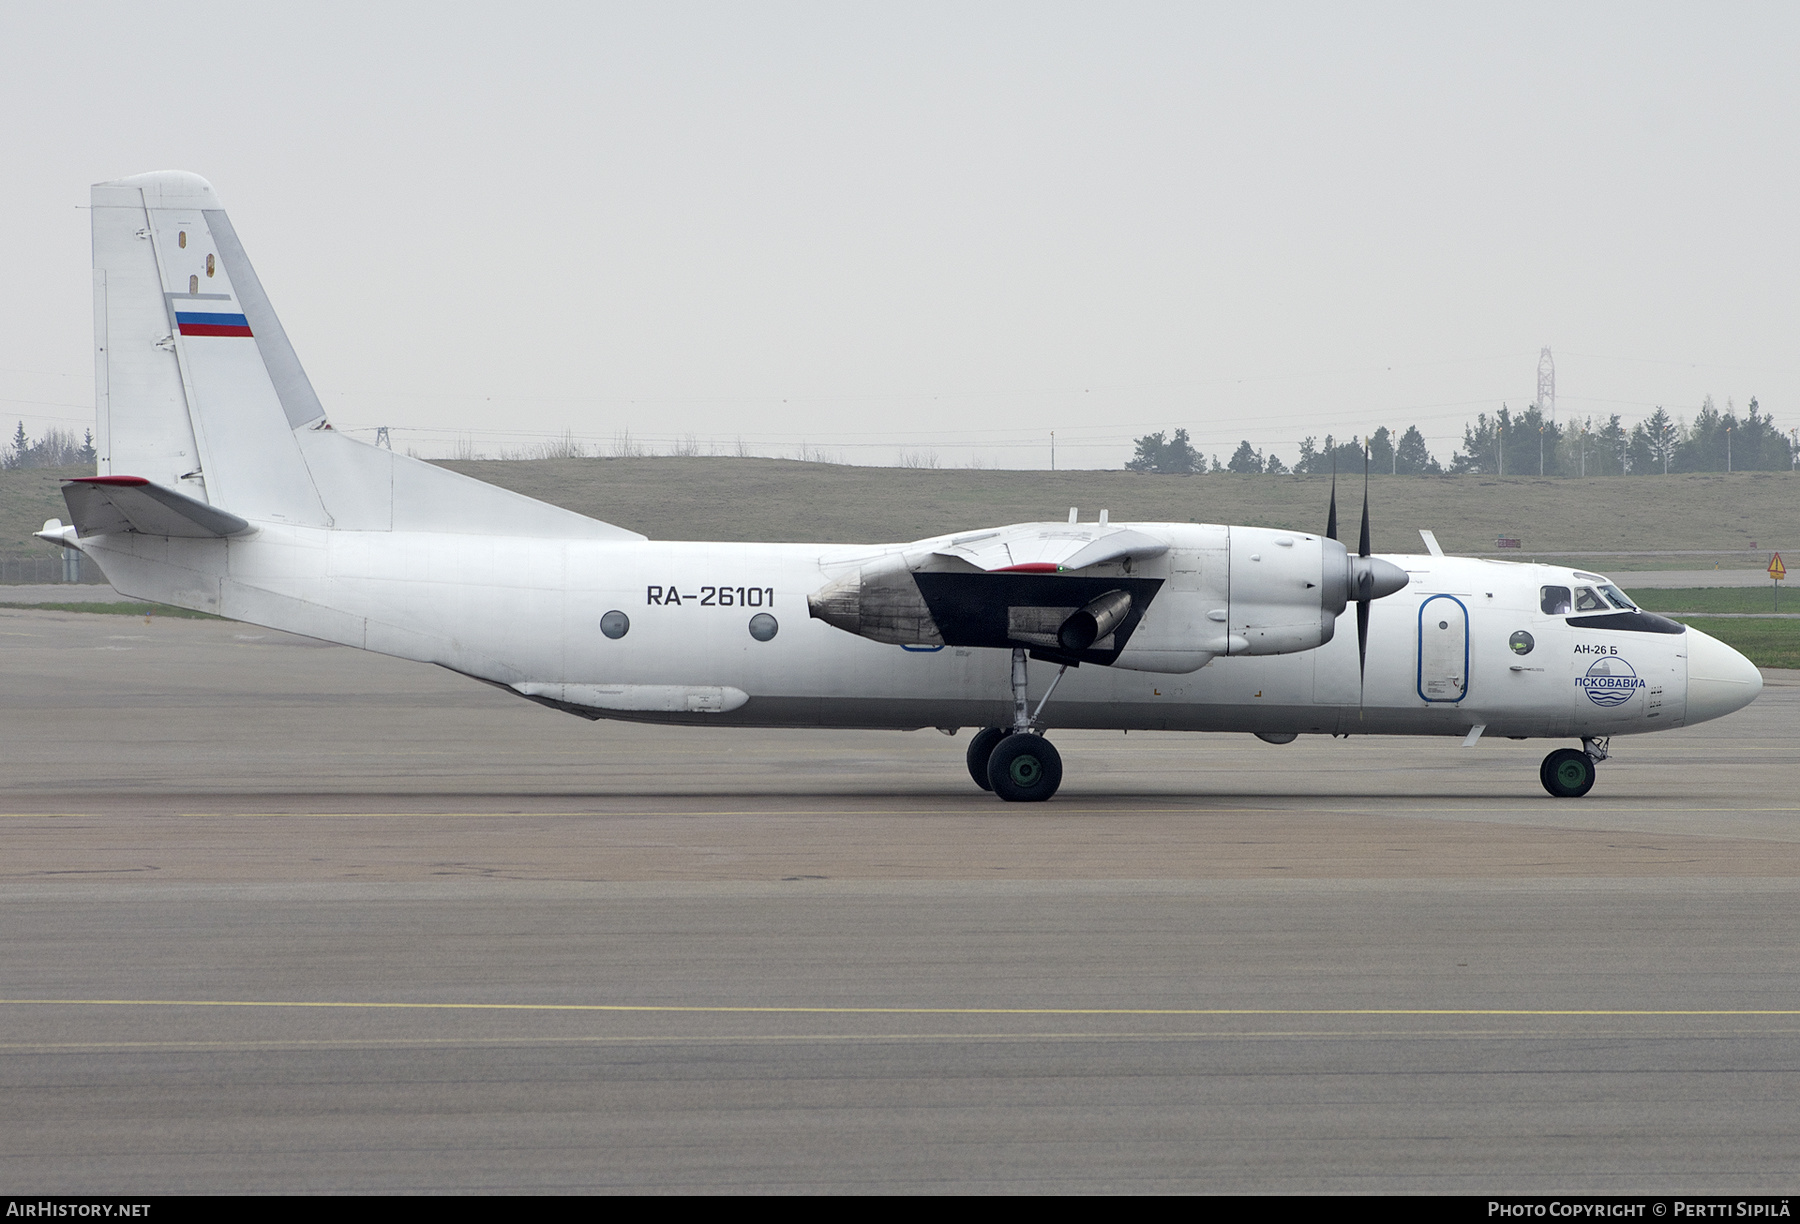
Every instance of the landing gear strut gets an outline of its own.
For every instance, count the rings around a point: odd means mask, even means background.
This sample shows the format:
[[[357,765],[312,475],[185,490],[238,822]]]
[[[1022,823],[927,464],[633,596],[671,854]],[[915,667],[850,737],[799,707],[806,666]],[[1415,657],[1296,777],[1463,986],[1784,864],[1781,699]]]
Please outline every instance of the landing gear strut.
[[[1027,694],[1027,651],[1021,647],[1012,651],[1011,680],[1014,703],[1014,719],[1010,729],[988,728],[981,731],[971,741],[967,756],[968,770],[977,784],[1010,802],[1046,801],[1058,791],[1063,773],[1059,752],[1034,726],[1068,666],[1061,669],[1034,710],[1030,709]]]
[[[1560,749],[1547,755],[1540,767],[1540,781],[1550,795],[1560,798],[1578,798],[1588,793],[1595,783],[1598,763],[1609,755],[1607,741],[1590,737],[1583,739],[1583,749]]]

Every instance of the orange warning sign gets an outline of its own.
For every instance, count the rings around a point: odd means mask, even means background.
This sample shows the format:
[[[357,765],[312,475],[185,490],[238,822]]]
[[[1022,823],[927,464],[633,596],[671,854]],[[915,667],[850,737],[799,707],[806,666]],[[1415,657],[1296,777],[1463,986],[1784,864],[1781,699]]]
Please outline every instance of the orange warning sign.
[[[1778,582],[1784,579],[1786,575],[1786,569],[1779,552],[1775,553],[1767,571],[1773,580]]]

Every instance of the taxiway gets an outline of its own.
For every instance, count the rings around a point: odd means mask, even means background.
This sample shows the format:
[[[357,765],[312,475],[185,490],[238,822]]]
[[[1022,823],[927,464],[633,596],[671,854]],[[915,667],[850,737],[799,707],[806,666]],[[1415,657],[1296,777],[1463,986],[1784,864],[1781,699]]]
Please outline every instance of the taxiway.
[[[1004,806],[967,783],[958,740],[933,733],[682,731],[575,720],[440,671],[224,622],[0,610],[1,823],[8,849],[0,869],[0,1178],[28,1193],[266,1191],[1782,1191],[1800,1168],[1790,1104],[1800,1086],[1800,801],[1788,789],[1800,733],[1800,676],[1779,672],[1748,711],[1698,728],[1616,743],[1592,796],[1551,801],[1535,778],[1545,744],[1357,739],[1270,746],[1246,736],[1058,734],[1070,780],[1051,805]]]

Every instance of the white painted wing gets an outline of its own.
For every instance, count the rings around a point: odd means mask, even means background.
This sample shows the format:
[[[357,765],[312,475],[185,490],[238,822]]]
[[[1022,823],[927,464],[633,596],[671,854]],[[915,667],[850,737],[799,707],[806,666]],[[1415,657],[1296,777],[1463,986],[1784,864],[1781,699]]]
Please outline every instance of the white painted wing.
[[[1129,528],[1095,524],[1035,523],[1017,525],[955,537],[931,550],[936,555],[961,559],[987,571],[1024,570],[1042,572],[1069,571],[1129,557],[1139,559],[1157,556],[1167,551],[1168,543]]]

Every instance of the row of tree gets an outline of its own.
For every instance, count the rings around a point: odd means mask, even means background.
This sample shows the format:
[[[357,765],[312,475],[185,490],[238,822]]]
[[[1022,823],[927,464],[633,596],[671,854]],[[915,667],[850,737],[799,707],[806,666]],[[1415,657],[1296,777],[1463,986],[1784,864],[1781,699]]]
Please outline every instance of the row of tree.
[[[1791,470],[1796,456],[1795,437],[1778,429],[1753,397],[1741,419],[1730,402],[1722,413],[1709,396],[1691,422],[1674,418],[1659,406],[1647,419],[1627,427],[1616,413],[1605,419],[1589,417],[1566,422],[1545,422],[1536,405],[1514,415],[1503,406],[1493,417],[1481,414],[1465,430],[1464,442],[1449,471],[1552,476]]]
[[[1136,439],[1136,456],[1124,465],[1130,471],[1165,474],[1199,474],[1208,472],[1325,474],[1337,470],[1352,472],[1362,470],[1364,440],[1339,440],[1327,434],[1322,443],[1312,435],[1301,441],[1299,457],[1291,468],[1278,456],[1255,448],[1245,439],[1226,463],[1215,454],[1210,459],[1192,447],[1187,430],[1177,429],[1171,438],[1161,432]],[[1434,474],[1444,470],[1428,450],[1422,435],[1415,425],[1397,438],[1386,426],[1366,438],[1372,469],[1393,474]]]
[[[1128,470],[1164,474],[1195,474],[1211,472],[1320,474],[1361,471],[1366,444],[1371,471],[1395,474],[1476,474],[1568,476],[1793,469],[1798,451],[1795,435],[1779,430],[1753,397],[1741,419],[1730,401],[1722,413],[1709,396],[1691,422],[1673,418],[1660,406],[1645,420],[1627,427],[1618,416],[1547,422],[1536,404],[1516,414],[1504,405],[1492,416],[1482,413],[1465,428],[1463,443],[1446,468],[1429,451],[1416,425],[1397,436],[1384,426],[1364,439],[1304,438],[1293,467],[1243,441],[1226,463],[1194,450],[1186,430],[1176,430],[1171,438],[1160,432],[1136,439],[1136,455],[1124,465]]]
[[[63,467],[94,464],[96,454],[90,429],[84,438],[78,440],[72,431],[51,427],[36,441],[31,441],[21,420],[11,440],[0,452],[0,469],[8,470],[44,467]]]

